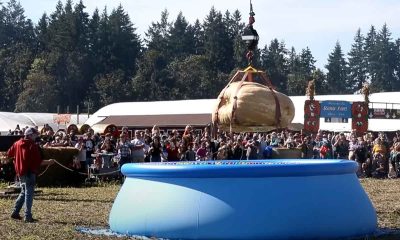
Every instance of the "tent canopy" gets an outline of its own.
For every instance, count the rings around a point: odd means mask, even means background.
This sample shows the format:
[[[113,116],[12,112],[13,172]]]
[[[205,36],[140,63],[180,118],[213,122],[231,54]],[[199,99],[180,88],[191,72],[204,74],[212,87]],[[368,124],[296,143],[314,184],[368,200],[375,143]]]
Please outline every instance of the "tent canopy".
[[[146,120],[165,119],[171,119],[169,125],[173,126],[176,119],[180,119],[180,124],[182,124],[182,116],[201,116],[201,122],[211,122],[211,115],[215,108],[217,103],[217,99],[201,99],[199,100],[158,101],[152,102],[125,102],[110,104],[100,109],[89,118],[85,123],[91,126],[102,123],[111,124],[115,124],[119,126],[123,126],[129,123],[136,124],[131,127],[146,125]],[[370,95],[371,107],[377,108],[387,106],[394,108],[400,109],[400,100],[398,100],[399,92],[388,92],[386,93],[375,93]],[[400,120],[370,119],[369,124],[369,130],[374,131],[395,131],[400,129]],[[306,96],[292,96],[291,99],[295,106],[295,115],[292,123],[297,125],[297,129],[304,121],[304,103],[307,98]],[[347,101],[351,102],[364,100],[362,95],[318,95],[314,98],[319,101],[334,100]],[[321,118],[320,125],[320,129],[331,131],[351,131],[351,120],[347,123],[325,123]],[[187,121],[195,121],[196,118],[187,117]],[[112,120],[118,121],[118,123],[113,123]],[[191,122],[187,122],[184,124],[191,124]]]
[[[56,131],[59,129],[66,129],[69,124],[77,124],[78,118],[77,114],[71,114],[70,119],[70,123],[64,124],[66,123],[58,124],[54,122],[54,116],[58,115],[55,113],[24,113],[4,112],[0,112],[0,131],[2,135],[7,134],[9,130],[13,131],[18,124],[21,129],[27,126],[32,127],[38,126],[40,129],[44,124],[48,124],[52,129]],[[79,120],[81,123],[85,122],[89,117],[85,114],[79,114]]]

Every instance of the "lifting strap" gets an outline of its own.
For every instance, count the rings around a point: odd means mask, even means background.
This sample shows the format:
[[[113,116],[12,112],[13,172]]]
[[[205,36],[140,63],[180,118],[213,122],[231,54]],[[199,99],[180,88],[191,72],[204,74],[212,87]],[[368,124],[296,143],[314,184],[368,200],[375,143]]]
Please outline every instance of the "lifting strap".
[[[235,92],[233,101],[230,122],[230,132],[232,135],[232,129],[233,129],[232,125],[237,123],[236,116],[235,114],[237,109],[237,100],[239,91],[248,77],[248,82],[253,82],[253,73],[261,73],[261,77],[265,83],[265,87],[269,89],[274,97],[275,103],[275,122],[277,128],[281,128],[281,114],[280,103],[277,95],[275,91],[269,78],[265,72],[260,71],[260,72],[250,66],[243,71],[244,73],[243,76],[239,82]],[[215,111],[215,118],[213,123],[215,130],[219,123],[219,117],[218,113],[222,103],[222,100],[226,91],[230,85],[236,78],[238,74],[242,72],[242,71],[238,71],[222,91],[221,91],[219,100],[217,107]]]

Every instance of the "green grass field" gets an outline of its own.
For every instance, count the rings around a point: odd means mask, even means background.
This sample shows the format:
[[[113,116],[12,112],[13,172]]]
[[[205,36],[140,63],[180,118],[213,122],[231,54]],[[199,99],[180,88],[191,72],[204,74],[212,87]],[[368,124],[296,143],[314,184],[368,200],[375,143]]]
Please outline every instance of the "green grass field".
[[[94,187],[70,188],[40,188],[43,192],[39,195],[35,197],[33,211],[34,217],[39,220],[34,223],[25,223],[21,221],[13,220],[9,217],[15,198],[0,198],[0,239],[22,239],[31,240],[36,239],[40,240],[59,239],[134,239],[132,238],[123,238],[100,236],[93,236],[80,233],[75,230],[76,226],[81,226],[91,228],[108,228],[108,216],[114,200],[121,186],[117,184],[103,184],[105,185]],[[361,183],[371,199],[377,211],[379,226],[381,228],[400,229],[400,179],[390,180],[361,179]],[[367,238],[370,239],[400,239],[400,236],[387,236],[376,238]]]

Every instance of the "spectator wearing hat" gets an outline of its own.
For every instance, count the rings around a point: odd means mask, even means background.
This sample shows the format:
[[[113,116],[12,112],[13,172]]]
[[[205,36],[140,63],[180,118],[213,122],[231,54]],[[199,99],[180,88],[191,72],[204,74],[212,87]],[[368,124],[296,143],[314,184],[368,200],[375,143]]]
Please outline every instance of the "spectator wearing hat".
[[[24,131],[24,137],[13,144],[7,153],[8,157],[13,158],[16,174],[20,178],[21,186],[21,191],[15,203],[11,218],[16,219],[22,219],[19,213],[25,203],[25,215],[24,222],[34,222],[31,211],[33,203],[34,192],[36,180],[36,175],[38,172],[41,165],[53,164],[54,160],[53,159],[47,160],[43,160],[41,154],[39,147],[35,142],[39,132],[34,128],[30,127]]]

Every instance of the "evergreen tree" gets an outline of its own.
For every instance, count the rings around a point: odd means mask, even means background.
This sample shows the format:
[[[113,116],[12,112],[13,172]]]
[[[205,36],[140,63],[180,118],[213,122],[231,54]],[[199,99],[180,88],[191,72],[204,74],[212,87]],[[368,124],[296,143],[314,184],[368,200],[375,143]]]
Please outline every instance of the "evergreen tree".
[[[66,0],[64,6],[61,0],[57,2],[54,12],[49,15],[43,14],[35,27],[25,16],[22,6],[15,0],[10,0],[5,4],[0,3],[0,111],[53,111],[58,104],[64,107],[91,102],[96,108],[118,101],[214,98],[226,84],[233,69],[247,66],[246,47],[241,37],[245,24],[239,11],[221,13],[212,7],[202,23],[198,19],[191,25],[180,12],[173,22],[168,21],[168,11],[164,10],[159,21],[150,25],[145,38],[146,49],[142,44],[130,17],[120,5],[108,14],[106,7],[100,14],[97,8],[89,18],[82,0],[75,4],[70,0]],[[393,41],[386,23],[378,33],[373,25],[364,38],[359,29],[356,34],[349,55],[348,67],[338,41],[328,59],[327,74],[315,67],[315,60],[308,46],[297,54],[294,48],[288,51],[283,41],[273,40],[261,50],[256,49],[253,62],[267,71],[273,84],[279,91],[293,95],[304,95],[307,82],[312,79],[316,80],[316,94],[332,94],[353,93],[361,88],[363,81],[371,82],[372,91],[395,91],[400,89],[400,39]]]
[[[333,93],[327,92],[327,87],[326,76],[324,72],[319,68],[317,68],[313,73],[311,79],[315,81],[315,90],[316,94],[320,95],[329,94],[335,94]],[[305,89],[307,87],[304,87],[304,88]],[[306,86],[308,85],[304,85]]]
[[[189,25],[189,29],[188,32],[192,32],[193,33],[194,41],[194,54],[198,55],[202,55],[205,53],[204,44],[204,32],[201,25],[200,21],[197,18],[194,24],[195,25]]]
[[[377,73],[378,57],[376,49],[377,39],[377,34],[374,26],[371,26],[371,27],[365,39],[365,51],[364,49],[366,59],[367,75],[368,80],[370,83],[375,82],[376,77]]]
[[[212,79],[209,75],[208,68],[207,70],[208,63],[207,59],[203,56],[199,55],[191,55],[186,58],[182,60],[178,60],[171,62],[168,66],[168,71],[171,75],[170,79],[174,79],[174,83],[175,87],[170,90],[175,91],[171,93],[175,99],[193,99],[212,98],[217,95],[212,95],[216,90],[215,86],[211,80]]]
[[[82,0],[80,0],[80,2],[79,3],[75,5],[73,14],[74,18],[75,27],[74,30],[75,30],[74,35],[74,41],[76,45],[76,50],[83,52],[88,53],[89,41],[89,14],[83,10],[86,8],[83,4]]]
[[[33,25],[31,21],[25,17],[23,7],[15,0],[10,0],[5,7],[3,5],[0,15],[2,17],[0,31],[2,35],[0,38],[1,47],[0,45],[0,105],[2,111],[14,111],[15,105],[18,95],[23,87],[27,75],[34,56],[35,38]]]
[[[288,50],[288,69],[289,73],[292,73],[300,71],[300,59],[296,52],[295,48],[293,47],[292,46],[289,52]]]
[[[139,64],[138,71],[132,80],[132,89],[134,100],[147,101],[166,100],[170,99],[170,88],[166,87],[166,80],[168,77],[168,73],[166,68],[167,62],[162,54],[158,50],[152,49],[154,50],[147,50],[144,54],[143,58],[140,59]]]
[[[245,42],[242,39],[243,29],[245,28],[245,24],[242,22],[242,18],[240,13],[237,9],[233,14],[229,25],[228,26],[228,31],[231,38],[233,42],[234,56],[234,67],[237,68],[241,68],[245,67],[248,63],[246,56],[247,50]]]
[[[113,71],[113,67],[111,61],[112,51],[112,47],[113,43],[110,37],[111,29],[109,21],[109,17],[107,12],[107,8],[105,7],[97,23],[97,19],[96,12],[94,13],[90,23],[91,35],[92,48],[94,61],[98,67],[96,72],[99,74],[105,74]]]
[[[294,50],[293,46],[289,54],[288,61],[288,95],[305,95],[305,90],[309,81],[315,79],[313,80],[319,81],[313,77],[315,69],[315,60],[309,48],[303,49],[299,55],[296,55],[295,48]],[[316,83],[317,87],[319,85]]]
[[[6,40],[5,37],[6,39],[5,18],[5,9],[2,2],[0,2],[0,46],[4,46],[4,44]]]
[[[331,54],[329,54],[328,63],[325,67],[328,71],[326,78],[327,85],[327,89],[330,94],[344,94],[348,93],[345,85],[346,81],[347,73],[347,64],[339,42],[336,42],[335,48]]]
[[[136,33],[136,29],[130,19],[128,14],[125,11],[121,4],[117,8],[112,11],[109,17],[110,27],[110,41],[112,42],[111,49],[111,63],[113,67],[113,70],[121,69],[125,72],[126,76],[133,76],[135,72],[136,68],[136,63],[137,59],[140,55],[141,49],[141,43],[139,37]]]
[[[46,13],[44,13],[40,19],[36,27],[35,28],[35,32],[37,40],[37,45],[36,54],[39,55],[46,51],[48,47],[47,45],[49,41],[48,30],[48,17]]]
[[[279,91],[283,93],[287,93],[287,79],[288,69],[287,56],[286,58],[287,52],[284,42],[280,42],[276,39],[273,39],[271,42],[269,47],[265,46],[261,53],[261,64],[262,68],[266,70],[269,75],[270,79],[272,83],[277,89]]]
[[[50,72],[56,79],[56,87],[59,91],[58,98],[56,104],[63,106],[76,106],[82,102],[92,78],[90,70],[88,45],[88,14],[84,12],[85,6],[80,2],[73,8],[71,0],[67,0],[64,8],[60,0],[57,4],[55,12],[51,14],[48,29],[49,40],[50,39],[46,62],[49,64]]]
[[[56,107],[55,103],[57,99],[58,91],[56,84],[55,77],[50,74],[47,69],[47,64],[44,59],[36,58],[32,64],[31,69],[24,84],[23,88],[21,92],[18,97],[18,101],[16,102],[15,109],[16,112],[56,112]]]
[[[375,54],[378,60],[376,66],[375,78],[371,82],[371,86],[374,91],[393,91],[398,86],[398,82],[395,75],[396,63],[396,57],[395,44],[391,40],[391,34],[388,29],[386,24],[384,24],[376,39],[376,43]]]
[[[103,60],[101,48],[102,48],[101,44],[100,23],[100,17],[99,10],[96,8],[93,13],[91,18],[89,19],[88,28],[88,41],[89,45],[88,48],[90,58],[91,68],[92,70],[93,68],[93,73],[92,75],[94,76],[99,73],[103,73],[105,66],[101,65],[105,62],[101,61]]]
[[[97,91],[96,94],[99,100],[98,103],[96,101],[96,107],[99,103],[99,107],[109,105],[109,104],[121,101],[127,93],[126,92],[129,86],[125,81],[126,77],[124,76],[125,72],[121,68],[110,73],[97,75],[95,79],[95,87]]]
[[[233,43],[229,36],[228,27],[227,23],[225,22],[221,12],[217,11],[213,6],[209,13],[206,17],[203,23],[204,34],[204,38],[205,56],[209,59],[210,65],[210,71],[217,73],[218,71],[222,72],[227,73],[231,72],[234,67],[233,62]]]
[[[168,31],[167,41],[168,49],[169,53],[167,55],[172,59],[176,58],[181,59],[195,53],[195,42],[194,33],[192,29],[180,11],[175,21],[171,26]]]
[[[94,78],[94,86],[90,87],[96,91],[91,93],[91,99],[100,99],[100,102],[95,104],[99,104],[110,103],[110,101],[126,101],[131,99],[130,84],[130,80],[135,73],[137,61],[141,53],[141,43],[138,35],[135,33],[136,29],[121,5],[120,5],[108,16],[106,7],[100,17],[97,10],[93,13],[93,17],[89,23],[92,57],[97,65],[97,73]],[[120,89],[115,96],[110,96],[110,91],[116,88]],[[107,80],[116,80],[111,82],[106,83]],[[109,84],[114,84],[113,88]]]
[[[395,69],[396,79],[397,82],[400,83],[400,38],[395,41],[395,53],[396,59],[395,63],[396,63]],[[394,90],[397,91],[399,91],[400,89],[400,85],[399,83]]]
[[[315,69],[316,69],[315,64],[316,61],[313,56],[310,49],[307,46],[306,49],[303,49],[300,55],[300,66],[301,70],[304,75],[309,78],[312,74]]]
[[[367,67],[365,55],[365,49],[364,38],[361,33],[361,29],[358,29],[349,53],[349,69],[348,67],[349,72],[348,81],[346,85],[348,92],[353,93],[357,92],[357,91],[361,90],[363,84],[367,79]]]
[[[307,83],[307,80],[301,70],[300,57],[298,56],[294,47],[292,47],[290,51],[289,53],[288,51],[288,76],[287,74],[288,82],[287,86],[288,94],[289,95],[294,96],[299,95],[303,95],[305,94],[304,87]]]
[[[152,22],[151,25],[148,30],[145,34],[146,38],[145,37],[145,42],[147,46],[148,50],[155,50],[159,52],[163,52],[164,51],[168,48],[168,44],[169,30],[171,25],[172,24],[168,22],[168,16],[169,14],[167,10],[164,10],[161,14],[161,18],[160,22]],[[170,57],[166,55],[165,57],[169,58]]]

